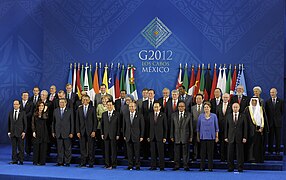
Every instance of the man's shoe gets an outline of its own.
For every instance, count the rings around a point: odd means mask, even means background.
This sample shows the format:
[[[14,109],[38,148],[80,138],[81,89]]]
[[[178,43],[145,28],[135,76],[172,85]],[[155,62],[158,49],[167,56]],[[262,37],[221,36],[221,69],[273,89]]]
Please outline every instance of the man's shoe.
[[[84,164],[80,164],[79,167],[82,168],[87,166]]]
[[[133,168],[131,167],[127,167],[126,170],[133,170]]]
[[[243,172],[243,169],[238,169],[238,172]]]
[[[213,172],[213,169],[209,169],[209,172]]]
[[[58,163],[54,166],[64,166],[64,164],[60,163]]]
[[[157,170],[157,168],[156,167],[153,167],[149,168],[149,170]]]
[[[95,166],[91,164],[87,167],[92,168]]]
[[[19,164],[15,161],[11,161],[13,162],[9,162],[9,164]]]
[[[233,172],[235,170],[233,169],[228,169],[228,172]]]
[[[180,168],[174,168],[171,170],[176,171],[180,170],[178,169]]]
[[[23,162],[19,162],[19,165],[23,165]]]
[[[201,169],[198,171],[205,171],[205,169]]]
[[[190,169],[188,168],[184,168],[184,171],[190,171]]]
[[[164,168],[160,168],[160,171],[165,171],[165,169]]]
[[[70,164],[68,163],[64,166],[69,167],[70,167]]]
[[[140,171],[140,167],[136,167],[137,172],[139,169]]]

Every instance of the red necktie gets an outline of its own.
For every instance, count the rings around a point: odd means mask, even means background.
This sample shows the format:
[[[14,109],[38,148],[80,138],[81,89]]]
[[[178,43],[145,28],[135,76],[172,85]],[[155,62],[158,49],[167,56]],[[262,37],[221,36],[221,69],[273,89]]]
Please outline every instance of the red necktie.
[[[176,109],[176,105],[177,105],[175,100],[174,102],[173,108],[174,112]]]
[[[164,107],[166,107],[166,98],[164,98]]]

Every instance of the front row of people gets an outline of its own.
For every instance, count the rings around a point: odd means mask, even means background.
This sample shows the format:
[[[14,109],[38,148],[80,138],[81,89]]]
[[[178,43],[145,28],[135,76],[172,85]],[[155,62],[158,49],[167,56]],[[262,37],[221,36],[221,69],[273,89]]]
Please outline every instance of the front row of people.
[[[105,167],[108,169],[116,168],[117,146],[121,130],[126,143],[128,162],[128,170],[132,170],[135,166],[135,170],[140,170],[140,145],[143,140],[144,133],[147,133],[147,140],[150,144],[151,158],[151,170],[157,170],[157,154],[159,159],[159,167],[162,172],[165,167],[164,156],[164,145],[167,141],[168,127],[168,121],[165,113],[160,111],[161,106],[159,102],[154,102],[153,106],[154,112],[150,112],[150,118],[149,127],[145,128],[144,116],[136,110],[137,106],[135,102],[129,102],[129,110],[124,113],[121,120],[120,113],[114,110],[114,102],[110,100],[106,102],[107,111],[102,113],[101,126],[101,137],[104,141],[105,147]],[[74,125],[76,130],[76,135],[79,139],[81,155],[80,167],[85,167],[88,163],[88,167],[92,168],[94,164],[94,145],[98,124],[95,108],[90,103],[90,97],[85,94],[82,98],[82,103],[77,110],[74,117],[73,111],[67,107],[67,100],[63,98],[59,100],[59,107],[54,110],[52,126],[52,136],[56,138],[58,154],[57,166],[70,166],[72,157],[71,142],[74,132]],[[224,130],[225,141],[228,145],[228,171],[234,171],[234,152],[236,151],[238,163],[238,171],[243,172],[244,152],[244,145],[248,140],[248,157],[259,162],[263,162],[263,135],[268,127],[266,117],[263,108],[260,106],[257,98],[252,98],[244,113],[240,113],[240,107],[239,103],[232,104],[232,111],[226,115]],[[174,112],[171,117],[170,139],[174,144],[174,166],[173,170],[179,170],[180,166],[181,154],[182,151],[183,166],[185,171],[189,171],[189,161],[190,145],[194,140],[193,123],[191,114],[186,109],[186,105],[184,101],[178,102],[178,111]],[[208,168],[211,172],[213,168],[213,156],[215,143],[219,141],[219,129],[218,120],[216,114],[211,113],[211,103],[205,102],[202,107],[204,112],[199,115],[196,127],[196,142],[200,143],[201,147],[200,154],[201,158],[200,171],[205,171],[205,160],[207,155],[208,161]],[[37,104],[35,112],[32,118],[32,126],[34,146],[33,164],[38,165],[45,165],[47,145],[50,141],[48,131],[48,115],[47,106],[41,101]],[[20,101],[14,100],[14,110],[10,112],[8,126],[8,135],[11,139],[12,145],[12,164],[23,164],[24,154],[24,140],[27,127],[27,120],[24,111],[20,111]],[[146,128],[149,132],[144,132]]]

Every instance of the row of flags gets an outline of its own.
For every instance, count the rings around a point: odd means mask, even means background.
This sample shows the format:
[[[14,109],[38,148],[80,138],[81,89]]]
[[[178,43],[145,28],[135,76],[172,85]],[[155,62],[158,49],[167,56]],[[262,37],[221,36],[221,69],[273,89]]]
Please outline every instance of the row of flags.
[[[75,63],[71,63],[69,70],[68,83],[73,85],[73,92],[78,94],[79,98],[81,98],[81,92],[84,91],[88,92],[92,94],[96,94],[100,93],[100,85],[105,83],[107,92],[110,94],[116,99],[120,98],[120,91],[125,89],[127,93],[133,96],[134,100],[138,100],[138,96],[135,81],[135,72],[136,68],[132,65],[128,65],[125,69],[125,66],[118,63],[116,68],[112,62],[108,67],[107,63],[103,68],[101,63],[96,63],[94,73],[92,77],[92,65],[87,63],[85,64]]]
[[[196,94],[200,93],[204,95],[204,99],[207,100],[214,98],[214,92],[215,88],[220,88],[222,93],[228,93],[232,96],[236,94],[236,87],[241,84],[244,88],[244,95],[247,95],[246,83],[244,73],[244,68],[243,64],[234,65],[233,72],[232,71],[232,64],[227,69],[226,65],[220,65],[217,72],[217,64],[214,65],[212,80],[211,77],[211,68],[209,63],[206,68],[204,64],[199,64],[197,68],[197,74],[195,77],[195,67],[193,64],[191,67],[191,74],[189,79],[188,74],[188,65],[186,64],[184,68],[184,74],[182,79],[183,69],[180,63],[179,73],[176,85],[176,90],[181,86],[185,87],[189,95],[196,96]]]

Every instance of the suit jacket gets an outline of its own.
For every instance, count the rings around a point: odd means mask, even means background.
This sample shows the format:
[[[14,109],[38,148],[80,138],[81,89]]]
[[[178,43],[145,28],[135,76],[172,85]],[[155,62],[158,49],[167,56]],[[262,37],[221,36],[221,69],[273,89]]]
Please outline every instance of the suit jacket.
[[[249,99],[248,97],[243,95],[240,103],[240,108],[239,112],[241,113],[245,113],[244,112],[247,106],[249,106]],[[231,104],[236,103],[238,103],[238,96],[236,95],[232,97],[230,102]]]
[[[232,113],[232,108],[230,103],[228,103],[227,108],[224,116],[223,111],[223,103],[222,103],[220,104],[219,105],[216,110],[217,110],[215,114],[217,114],[218,119],[219,131],[219,132],[223,132],[225,127],[226,116],[230,113]]]
[[[14,120],[13,115],[14,117],[14,109],[9,113],[8,118],[8,132],[11,132],[10,137],[21,137],[21,135],[24,131],[25,134],[27,130],[27,120],[25,111],[19,111],[18,118],[17,120]]]
[[[76,133],[81,133],[82,137],[85,133],[88,135],[89,135],[93,132],[96,132],[97,128],[98,121],[97,118],[96,114],[95,109],[93,106],[89,105],[87,109],[87,114],[85,118],[84,113],[84,107],[83,105],[79,107],[76,112]]]
[[[197,132],[197,128],[198,118],[200,114],[198,113],[197,109],[197,105],[193,105],[191,109],[191,112],[193,125],[192,128],[193,126],[193,131],[196,132]],[[203,104],[201,104],[201,113],[204,113]]]
[[[54,100],[59,99],[58,94],[56,93],[53,100],[52,101],[54,101]],[[49,94],[47,99],[49,100],[51,95],[52,94]]]
[[[174,111],[173,106],[173,101],[171,100],[170,99],[167,103],[165,111],[167,118],[168,130],[170,130],[171,126],[171,117],[173,113],[178,111],[178,99],[177,102],[176,108]]]
[[[153,106],[155,101],[157,100],[154,99],[152,106],[149,110],[149,107],[150,105],[148,100],[144,101],[143,100],[142,107],[142,113],[144,118],[145,128],[145,133],[144,137],[147,138],[149,136],[148,133],[148,129],[150,126],[150,119],[149,114],[154,112]]]
[[[59,138],[60,136],[63,138],[68,138],[69,134],[73,134],[74,132],[74,119],[73,110],[69,109],[70,108],[65,108],[62,119],[60,113],[60,108],[56,108],[54,111],[53,118],[52,129],[52,133],[54,133],[56,134],[56,138]]]
[[[169,97],[167,102],[166,103],[166,107],[164,107],[164,97],[162,97],[158,99],[158,101],[161,107],[161,110],[159,111],[163,112],[167,112],[165,110],[167,106],[167,103],[170,101],[172,101],[172,98]]]
[[[69,99],[73,106],[74,108],[75,103],[79,100],[78,95],[75,93],[71,92],[71,96],[70,99]],[[68,94],[66,91],[66,96],[68,100]]]
[[[115,140],[117,135],[118,137],[120,134],[120,113],[114,110],[111,116],[110,120],[109,122],[108,111],[107,111],[103,113],[102,112],[101,129],[101,134],[104,135],[104,139],[107,139],[108,137],[112,140]]]
[[[171,121],[171,125],[170,138],[174,138],[176,140],[173,142],[177,143],[181,143],[185,144],[185,143],[189,142],[190,138],[193,138],[193,126],[191,114],[189,112],[185,111],[184,115],[182,120],[179,120],[179,114],[180,112],[173,113],[172,116]]]
[[[219,105],[217,105],[216,100],[216,98],[214,98],[210,100],[211,106],[211,113],[215,113],[218,117],[218,114],[216,114],[217,112],[217,108],[221,103],[222,105],[223,101],[221,97],[220,100]]]
[[[34,96],[29,97],[28,101],[32,102],[34,106],[40,101],[40,95],[39,95],[35,105],[33,102],[34,100]]]
[[[180,94],[179,99],[180,101],[184,101],[186,105],[186,111],[191,112],[192,103],[193,97],[187,94],[186,95],[184,100]]]
[[[280,128],[282,127],[282,117],[284,109],[284,101],[282,99],[278,98],[276,100],[275,106],[274,104],[273,106],[272,99],[271,97],[270,99],[266,101],[265,108],[266,113],[267,115],[269,126],[270,128],[274,126]]]
[[[155,114],[151,112],[150,111],[149,118],[149,123],[150,127],[146,129],[149,131],[147,132],[148,136],[152,142],[155,138],[157,142],[158,141],[162,141],[162,140],[167,138],[167,129],[168,131],[167,122],[167,118],[165,113],[161,112],[159,112],[156,123],[154,117]]]
[[[72,109],[73,111],[73,104],[71,99],[67,99],[66,97],[67,103],[66,107]],[[55,109],[59,107],[59,99],[54,99],[53,102],[53,108]]]
[[[115,101],[115,110],[118,112],[120,112],[122,104],[121,106],[121,103],[122,99],[120,98],[116,100]],[[125,100],[124,103],[125,105]]]
[[[102,103],[102,99],[101,101],[102,96],[101,93],[95,95],[94,103],[94,107],[97,107],[97,105]],[[107,93],[106,94],[110,99],[111,100],[113,101],[113,96]]]
[[[34,111],[34,107],[33,102],[29,101],[27,101],[25,107],[23,107],[23,101],[20,101],[20,107],[21,111],[25,111],[27,118],[28,119],[29,119],[31,123],[31,119]]]
[[[225,133],[225,138],[227,138],[229,143],[234,143],[234,139],[236,142],[237,143],[242,143],[242,139],[244,138],[247,139],[247,132],[248,124],[244,113],[239,113],[238,119],[236,123],[234,122],[233,113],[229,113],[228,115],[227,113],[225,124],[225,130],[224,135]]]
[[[136,111],[133,121],[132,125],[130,119],[130,113],[124,115],[123,120],[123,135],[126,139],[127,142],[131,140],[134,142],[140,142],[140,138],[143,138],[144,136],[144,131],[145,125],[143,115],[137,112]]]

